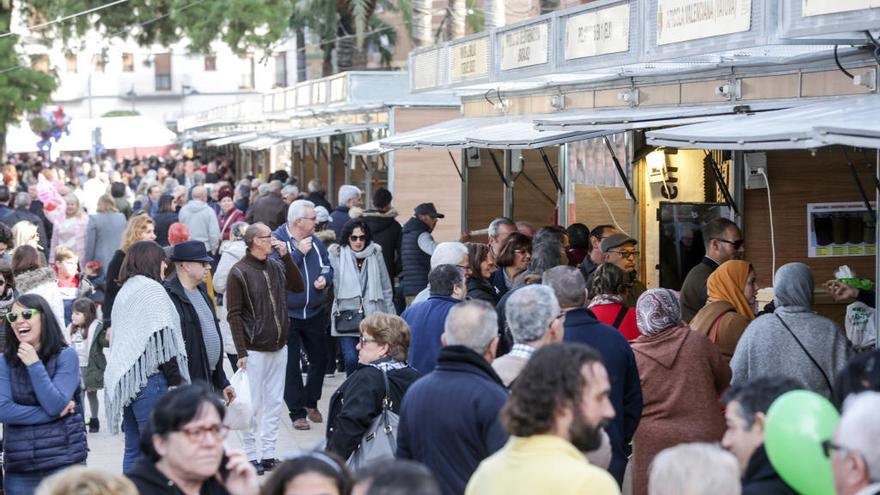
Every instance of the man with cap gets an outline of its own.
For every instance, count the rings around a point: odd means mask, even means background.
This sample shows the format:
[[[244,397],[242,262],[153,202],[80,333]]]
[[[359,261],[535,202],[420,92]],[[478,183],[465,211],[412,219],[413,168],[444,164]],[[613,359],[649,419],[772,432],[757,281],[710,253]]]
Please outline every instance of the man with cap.
[[[402,266],[401,279],[401,285],[402,291],[408,306],[416,295],[428,285],[428,275],[431,269],[431,257],[436,247],[436,243],[431,234],[436,226],[438,219],[443,219],[444,215],[437,212],[433,203],[422,203],[415,208],[413,217],[403,226],[401,242],[401,262]]]
[[[222,339],[214,308],[210,301],[204,281],[210,271],[212,259],[207,253],[203,242],[190,240],[173,246],[171,257],[177,276],[166,281],[164,285],[179,315],[186,348],[190,376],[193,381],[201,380],[214,390],[222,393],[228,404],[235,398],[235,391],[230,385],[223,369]]]
[[[636,250],[637,241],[625,234],[619,233],[615,233],[601,241],[600,246],[605,262],[615,264],[626,273],[625,284],[627,291],[624,297],[624,304],[628,307],[634,307],[639,296],[647,289],[645,285],[637,279],[637,274],[636,269],[638,262],[639,251]]]
[[[372,241],[381,246],[385,264],[389,274],[389,278],[393,281],[400,271],[400,247],[402,231],[401,225],[395,220],[398,215],[397,211],[391,204],[393,196],[387,189],[380,187],[375,192],[372,199],[372,208],[364,211],[360,217],[367,225],[372,235]]]

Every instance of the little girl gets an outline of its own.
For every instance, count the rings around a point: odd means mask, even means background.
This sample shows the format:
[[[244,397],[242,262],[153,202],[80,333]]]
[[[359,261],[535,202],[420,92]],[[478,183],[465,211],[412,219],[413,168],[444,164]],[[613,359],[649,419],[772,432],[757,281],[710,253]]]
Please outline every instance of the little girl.
[[[88,298],[81,298],[74,301],[72,308],[71,323],[67,330],[70,336],[71,344],[77,352],[81,369],[82,385],[88,400],[91,416],[88,424],[90,433],[99,432],[98,408],[99,409],[97,390],[103,388],[103,376],[106,365],[106,359],[103,349],[109,346],[103,324],[97,317],[96,303]]]

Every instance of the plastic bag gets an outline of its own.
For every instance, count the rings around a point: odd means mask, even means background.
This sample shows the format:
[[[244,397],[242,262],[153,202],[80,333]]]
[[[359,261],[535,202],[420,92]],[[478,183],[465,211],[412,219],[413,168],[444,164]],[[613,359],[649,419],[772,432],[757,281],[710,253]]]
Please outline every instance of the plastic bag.
[[[253,412],[249,381],[246,370],[242,369],[238,369],[235,373],[230,381],[230,385],[235,389],[236,397],[228,406],[224,422],[226,426],[233,430],[245,431],[250,429]]]
[[[856,350],[873,349],[876,341],[875,324],[875,310],[860,302],[856,302],[848,305],[846,310],[845,325],[846,335]]]

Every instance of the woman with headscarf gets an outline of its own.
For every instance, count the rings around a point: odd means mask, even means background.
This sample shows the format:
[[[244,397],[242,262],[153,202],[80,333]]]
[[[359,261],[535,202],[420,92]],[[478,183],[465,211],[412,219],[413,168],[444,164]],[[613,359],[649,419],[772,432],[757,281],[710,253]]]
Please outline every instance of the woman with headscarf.
[[[650,289],[639,297],[636,307],[637,325],[642,336],[632,343],[643,395],[643,408],[641,420],[633,439],[633,486],[635,495],[647,494],[648,469],[654,457],[664,449],[683,443],[698,442],[720,442],[725,430],[725,423],[718,400],[719,395],[730,383],[730,370],[717,349],[707,338],[691,330],[681,319],[681,308],[676,293],[667,289]]]
[[[850,344],[837,324],[827,318],[814,314],[811,309],[813,300],[814,280],[809,267],[802,263],[790,263],[781,267],[776,273],[774,302],[776,307],[774,313],[763,315],[751,323],[742,337],[730,364],[733,371],[733,383],[742,383],[760,376],[787,376],[800,381],[804,388],[831,398],[833,386],[852,353]]]
[[[755,299],[757,294],[756,275],[753,267],[749,262],[740,260],[730,260],[719,266],[707,279],[707,303],[690,322],[690,328],[708,337],[718,348],[725,362],[729,364],[739,341],[746,328],[755,318]]]

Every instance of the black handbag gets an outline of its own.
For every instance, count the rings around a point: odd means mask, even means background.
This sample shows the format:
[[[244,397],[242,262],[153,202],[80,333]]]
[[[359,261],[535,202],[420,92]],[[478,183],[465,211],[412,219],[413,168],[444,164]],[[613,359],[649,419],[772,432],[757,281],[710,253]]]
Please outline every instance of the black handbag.
[[[335,327],[336,332],[341,334],[352,333],[359,334],[359,327],[361,322],[364,318],[363,299],[361,296],[358,309],[347,310],[339,311],[338,308],[334,314]]]

